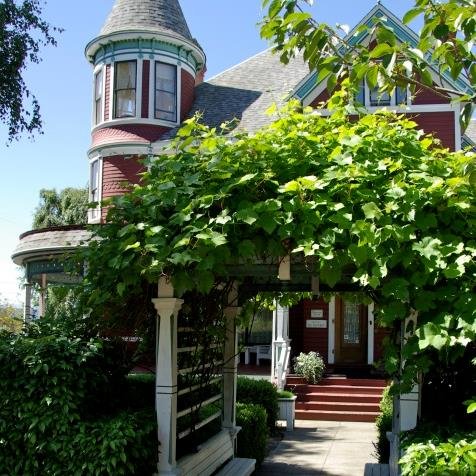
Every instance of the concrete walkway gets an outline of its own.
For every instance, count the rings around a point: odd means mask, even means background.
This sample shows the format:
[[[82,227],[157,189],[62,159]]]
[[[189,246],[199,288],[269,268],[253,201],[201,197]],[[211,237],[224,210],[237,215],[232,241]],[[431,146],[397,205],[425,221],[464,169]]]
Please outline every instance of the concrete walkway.
[[[294,432],[286,432],[283,439],[264,461],[261,467],[256,471],[255,475],[282,475],[363,476],[366,463],[376,463],[375,450],[373,444],[377,436],[374,423],[313,421],[297,420]]]

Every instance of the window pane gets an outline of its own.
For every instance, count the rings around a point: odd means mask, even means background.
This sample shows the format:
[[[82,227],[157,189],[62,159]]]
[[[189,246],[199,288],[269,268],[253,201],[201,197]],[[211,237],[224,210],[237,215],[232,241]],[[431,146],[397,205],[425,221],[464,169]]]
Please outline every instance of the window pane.
[[[115,117],[119,118],[126,117],[135,117],[136,113],[136,91],[133,89],[129,90],[116,91]]]
[[[177,109],[176,92],[177,88],[176,81],[177,81],[176,77],[177,73],[174,65],[167,64],[156,62],[155,95],[155,117],[157,118],[175,122]]]
[[[102,99],[100,98],[96,100],[95,107],[95,124],[99,124],[102,120]]]
[[[397,87],[396,90],[396,104],[398,105],[407,103],[407,88],[405,87]]]
[[[116,63],[116,67],[115,72],[116,77],[115,78],[116,90],[125,89],[136,89],[136,61],[130,61],[128,62],[120,62]]]
[[[95,79],[95,99],[98,100],[102,95],[102,91],[103,87],[102,82],[103,74],[102,76],[102,71],[100,71],[96,74]]]
[[[176,85],[175,87],[176,79],[176,67],[172,65],[161,63],[156,63],[156,89],[167,91],[175,94]]]
[[[91,164],[90,186],[91,190],[93,190],[97,189],[98,185],[99,177],[99,162],[100,161],[96,160]]]
[[[390,96],[387,92],[381,93],[379,91],[377,87],[370,90],[370,102],[371,106],[385,106],[390,105]]]
[[[349,344],[360,344],[360,305],[356,303],[344,301],[343,306],[343,325],[344,329],[343,336],[344,343]]]
[[[365,105],[365,83],[363,80],[360,84],[358,93],[356,94],[355,99],[356,101],[362,105]]]
[[[175,112],[175,95],[173,94],[161,91],[156,92],[156,107],[158,111],[161,111],[173,113]]]

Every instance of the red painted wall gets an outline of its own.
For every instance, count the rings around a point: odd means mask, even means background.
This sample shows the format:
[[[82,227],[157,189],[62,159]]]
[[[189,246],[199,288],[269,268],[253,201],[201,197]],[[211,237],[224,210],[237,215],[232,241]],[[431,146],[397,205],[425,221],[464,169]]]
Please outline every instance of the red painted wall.
[[[144,59],[143,63],[142,82],[142,92],[141,105],[142,109],[141,118],[149,118],[149,98],[150,76],[150,61]]]
[[[195,80],[191,74],[184,70],[182,70],[181,79],[181,122],[185,119],[190,111],[193,104],[194,98],[195,84]]]
[[[102,175],[103,179],[102,194],[103,199],[122,194],[127,191],[127,186],[125,186],[124,182],[128,182],[132,184],[136,184],[140,182],[139,173],[144,172],[145,169],[143,165],[140,161],[139,157],[135,156],[131,158],[124,158],[124,156],[112,156],[103,158],[103,168]]]
[[[105,84],[105,98],[104,115],[104,119],[105,121],[109,120],[110,91],[111,71],[111,65],[106,65]]]
[[[427,133],[432,133],[441,140],[443,146],[455,151],[455,113],[450,111],[448,112],[427,112],[418,114],[408,115]]]
[[[417,90],[411,102],[415,105],[443,104],[447,104],[450,103],[450,99],[447,97],[442,97],[433,91],[426,88],[422,88]]]
[[[102,128],[93,132],[92,137],[92,147],[114,143],[122,143],[126,142],[133,143],[142,143],[147,144],[159,140],[162,135],[170,129],[165,127],[147,124],[130,124],[128,125],[120,125]]]

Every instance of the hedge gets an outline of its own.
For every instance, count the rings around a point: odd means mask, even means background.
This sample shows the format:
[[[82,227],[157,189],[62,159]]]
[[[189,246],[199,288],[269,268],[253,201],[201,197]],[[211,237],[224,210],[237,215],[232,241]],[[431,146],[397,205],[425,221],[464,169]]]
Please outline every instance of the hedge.
[[[393,398],[390,394],[390,385],[384,390],[380,404],[380,413],[377,417],[375,422],[378,436],[377,443],[374,443],[379,463],[385,464],[389,464],[390,446],[386,433],[392,430],[393,410]]]
[[[158,446],[154,411],[128,407],[129,394],[126,380],[113,346],[98,339],[85,340],[64,337],[39,335],[35,337],[16,336],[0,334],[0,443],[0,474],[29,476],[44,475],[113,475],[150,474],[157,461]]]
[[[258,380],[245,377],[239,377],[237,380],[237,402],[261,405],[265,410],[267,415],[267,426],[271,432],[275,430],[278,413],[278,393],[276,388],[273,384],[266,380]]]
[[[237,403],[237,417],[236,415],[237,426],[241,427],[241,431],[238,433],[237,442],[237,456],[239,457],[256,459],[257,465],[261,464],[266,454],[266,450],[268,434],[267,419],[267,415],[265,410],[260,404],[251,404]]]

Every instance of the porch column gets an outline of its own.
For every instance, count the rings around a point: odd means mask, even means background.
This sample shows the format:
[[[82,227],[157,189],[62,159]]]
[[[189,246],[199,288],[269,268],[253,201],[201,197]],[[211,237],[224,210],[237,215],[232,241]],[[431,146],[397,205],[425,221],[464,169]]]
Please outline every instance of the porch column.
[[[183,300],[175,298],[173,286],[162,277],[159,281],[159,289],[158,298],[152,300],[157,311],[156,352],[156,397],[155,404],[158,427],[159,454],[158,475],[164,475],[176,474],[176,447],[177,383],[177,321],[178,313],[183,303]]]
[[[46,312],[47,290],[47,279],[46,274],[42,274],[41,277],[41,284],[39,302],[39,318],[44,317],[44,316]]]
[[[32,292],[32,287],[31,283],[26,283],[25,286],[25,298],[23,312],[23,318],[25,323],[27,323],[31,322],[32,318],[31,302]]]
[[[281,306],[279,303],[276,303],[276,307],[273,318],[276,316],[276,332],[275,339],[273,342],[273,350],[274,348],[273,356],[274,358],[272,364],[272,376],[275,380],[279,390],[283,390],[285,383],[285,374],[287,369],[288,357],[287,355],[290,351],[288,334],[289,328],[289,308]]]
[[[236,306],[238,295],[235,285],[229,295],[228,301],[230,305],[224,309],[226,330],[224,348],[223,383],[223,416],[222,427],[228,429],[233,433],[235,432],[236,420],[237,365],[239,357],[238,350],[238,335],[236,329],[236,318],[241,311],[241,307]]]

